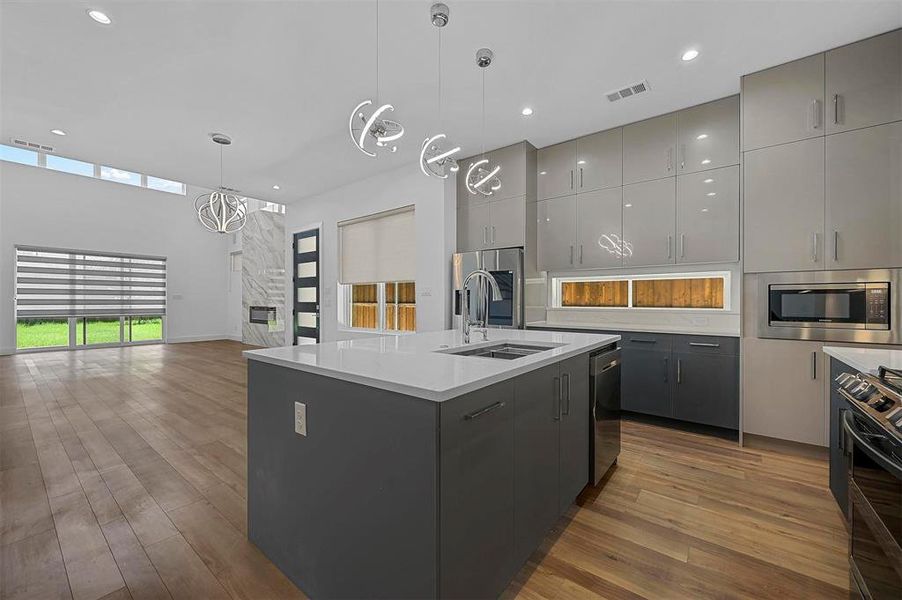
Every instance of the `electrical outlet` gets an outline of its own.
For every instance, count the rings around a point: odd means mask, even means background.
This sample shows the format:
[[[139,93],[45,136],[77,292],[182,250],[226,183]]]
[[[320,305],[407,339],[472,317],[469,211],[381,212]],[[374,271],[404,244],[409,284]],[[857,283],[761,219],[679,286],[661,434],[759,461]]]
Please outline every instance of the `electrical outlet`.
[[[300,435],[307,436],[307,424],[306,405],[299,402],[295,402],[295,432]]]

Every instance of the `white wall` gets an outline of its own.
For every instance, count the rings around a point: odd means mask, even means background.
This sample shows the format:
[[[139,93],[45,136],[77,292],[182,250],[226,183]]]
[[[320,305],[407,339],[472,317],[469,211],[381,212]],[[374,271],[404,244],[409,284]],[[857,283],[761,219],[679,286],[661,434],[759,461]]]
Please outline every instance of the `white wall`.
[[[337,222],[404,206],[415,205],[417,263],[416,267],[417,323],[418,331],[442,330],[448,327],[450,322],[450,258],[456,243],[455,186],[425,176],[413,164],[288,204],[286,212],[286,250],[290,272],[293,233],[321,225],[321,306],[320,329],[322,342],[359,337],[367,334],[340,330],[336,298],[338,281],[338,255]],[[291,314],[292,293],[288,293],[286,314]],[[289,271],[285,289],[292,290]],[[290,330],[285,341],[291,343]]]
[[[189,186],[187,196],[173,194],[7,162],[0,162],[0,353],[12,352],[15,347],[14,290],[15,276],[15,244],[166,256],[168,260],[167,342],[228,338],[227,309],[228,283],[228,238],[205,230],[198,222],[193,207],[193,198],[204,190]]]

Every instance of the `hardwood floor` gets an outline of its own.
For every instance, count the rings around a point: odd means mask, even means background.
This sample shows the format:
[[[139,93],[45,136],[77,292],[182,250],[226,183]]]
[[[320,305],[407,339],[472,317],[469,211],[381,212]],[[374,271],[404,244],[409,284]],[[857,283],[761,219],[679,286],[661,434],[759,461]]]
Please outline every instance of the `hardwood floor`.
[[[300,598],[304,596],[246,539],[245,372],[239,344],[227,341],[0,357],[0,594],[3,599],[96,598]],[[839,512],[827,488],[827,465],[823,460],[740,448],[733,442],[627,421],[619,464],[601,491],[587,490],[524,568],[503,596],[536,599],[573,598],[845,598],[847,593],[846,533]]]

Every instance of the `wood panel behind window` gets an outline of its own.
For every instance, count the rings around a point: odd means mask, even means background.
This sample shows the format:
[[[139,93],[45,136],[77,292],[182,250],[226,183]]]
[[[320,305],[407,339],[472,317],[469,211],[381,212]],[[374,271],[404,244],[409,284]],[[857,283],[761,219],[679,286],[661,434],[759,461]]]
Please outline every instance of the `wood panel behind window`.
[[[633,280],[633,307],[674,308],[724,308],[724,279],[719,277],[712,278],[672,279]]]
[[[401,282],[399,283],[386,283],[385,329],[389,330],[416,331],[415,282]]]
[[[628,307],[628,281],[624,280],[613,281],[563,282],[561,286],[562,306],[569,307]]]
[[[352,286],[352,304],[351,327],[368,328],[372,329],[378,327],[377,311],[378,309],[378,295],[377,284],[356,284]]]

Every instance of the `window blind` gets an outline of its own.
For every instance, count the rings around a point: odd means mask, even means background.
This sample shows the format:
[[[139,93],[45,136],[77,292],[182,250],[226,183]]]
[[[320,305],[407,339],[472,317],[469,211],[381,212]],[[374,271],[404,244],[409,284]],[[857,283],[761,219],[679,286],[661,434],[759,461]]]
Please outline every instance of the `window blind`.
[[[340,265],[339,282],[343,284],[375,283],[401,281],[414,281],[416,273],[416,235],[414,206],[399,209],[348,221],[338,223],[340,246]]]
[[[166,311],[166,258],[22,246],[16,246],[16,318],[99,316],[164,316]]]

